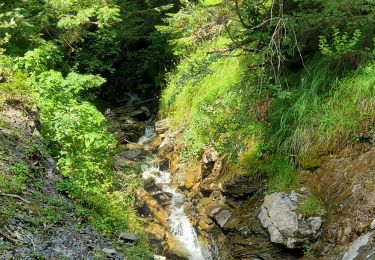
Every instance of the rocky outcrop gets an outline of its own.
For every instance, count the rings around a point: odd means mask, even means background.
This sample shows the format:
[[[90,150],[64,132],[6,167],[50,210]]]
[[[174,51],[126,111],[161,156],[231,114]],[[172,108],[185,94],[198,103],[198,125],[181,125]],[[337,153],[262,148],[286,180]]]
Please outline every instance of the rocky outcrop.
[[[321,230],[321,235],[315,246],[313,254],[327,258],[340,259],[338,256],[343,252],[347,251],[348,247],[361,236],[369,232],[375,216],[375,146],[370,149],[360,150],[357,152],[347,151],[341,156],[334,157],[330,159],[317,170],[313,172],[305,171],[300,174],[300,181],[322,200],[325,206],[326,213],[324,224]]]
[[[280,192],[278,193],[274,193],[270,195],[266,195],[258,217],[263,227],[266,228],[270,236],[271,241],[275,243],[282,244],[291,249],[301,248],[311,240],[317,237],[320,228],[322,224],[322,219],[320,216],[310,217],[306,219],[296,212],[298,200],[300,194],[293,192],[290,194]]]
[[[211,148],[206,149],[202,157],[202,177],[204,178],[208,176],[212,171],[215,164],[215,162],[219,160],[219,154],[214,148],[210,147]]]
[[[137,142],[139,137],[143,135],[145,131],[145,124],[141,121],[145,121],[150,118],[151,114],[148,108],[140,103],[137,105],[130,105],[122,107],[117,108],[112,110],[108,108],[105,113],[106,118],[110,124],[110,131],[114,133],[119,143]]]
[[[356,239],[349,247],[345,252],[340,255],[341,260],[360,260],[375,259],[375,231],[373,231],[365,234]]]

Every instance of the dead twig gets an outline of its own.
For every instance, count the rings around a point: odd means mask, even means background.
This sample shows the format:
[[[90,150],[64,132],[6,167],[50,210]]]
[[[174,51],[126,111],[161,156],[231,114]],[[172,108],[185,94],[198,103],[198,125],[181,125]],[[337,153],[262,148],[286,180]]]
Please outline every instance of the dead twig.
[[[31,202],[25,199],[18,195],[12,194],[10,194],[0,193],[0,196],[15,198],[20,200],[26,203],[31,203]]]
[[[15,244],[18,242],[17,240],[12,238],[3,232],[0,231],[0,235],[2,236],[9,241]]]

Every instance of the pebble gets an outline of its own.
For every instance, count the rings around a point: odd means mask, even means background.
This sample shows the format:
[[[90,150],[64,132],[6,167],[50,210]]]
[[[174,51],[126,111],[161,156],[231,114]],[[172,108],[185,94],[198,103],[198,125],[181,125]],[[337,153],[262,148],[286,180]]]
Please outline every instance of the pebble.
[[[375,217],[371,223],[370,228],[372,230],[374,230],[375,228]]]

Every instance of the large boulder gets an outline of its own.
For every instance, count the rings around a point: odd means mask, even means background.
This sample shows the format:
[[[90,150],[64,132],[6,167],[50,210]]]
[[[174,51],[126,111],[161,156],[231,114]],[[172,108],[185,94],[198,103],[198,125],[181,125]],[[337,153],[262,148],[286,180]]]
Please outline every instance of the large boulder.
[[[269,233],[271,241],[275,243],[282,244],[291,249],[297,248],[301,248],[311,240],[317,237],[319,231],[322,224],[322,218],[319,216],[304,218],[296,212],[298,199],[301,195],[294,192],[288,194],[280,192],[265,196],[264,201],[261,207],[261,210],[258,217],[262,225]]]

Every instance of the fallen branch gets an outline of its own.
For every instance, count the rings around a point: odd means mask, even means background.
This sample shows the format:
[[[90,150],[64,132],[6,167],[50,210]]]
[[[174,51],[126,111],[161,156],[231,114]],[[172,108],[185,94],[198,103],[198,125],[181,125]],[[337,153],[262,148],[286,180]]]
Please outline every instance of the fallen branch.
[[[119,107],[112,110],[110,111],[113,112],[114,112],[121,109],[133,107],[137,105],[145,103],[150,102],[156,99],[157,98],[150,98],[152,99],[143,100],[132,104]],[[126,100],[122,100],[120,102],[124,101]]]
[[[5,197],[9,197],[18,199],[26,203],[31,203],[31,202],[25,199],[18,195],[13,194],[9,194],[1,193],[0,195]]]

